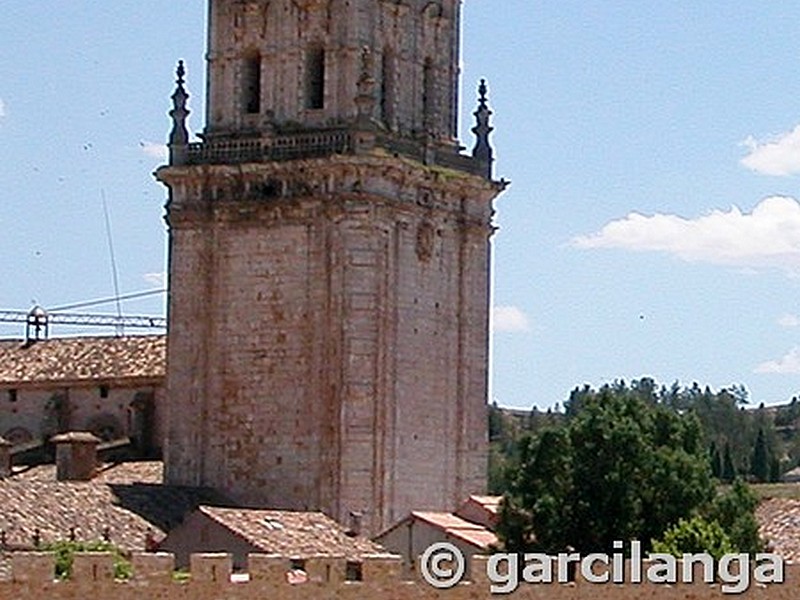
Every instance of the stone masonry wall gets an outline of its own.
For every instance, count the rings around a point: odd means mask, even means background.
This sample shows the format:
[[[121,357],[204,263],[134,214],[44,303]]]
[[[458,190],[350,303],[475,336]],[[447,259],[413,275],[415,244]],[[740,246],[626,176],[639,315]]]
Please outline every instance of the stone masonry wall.
[[[7,389],[0,389],[0,435],[11,438],[16,443],[25,443],[32,440],[48,438],[60,430],[94,430],[121,437],[133,435],[132,404],[139,393],[154,395],[154,420],[151,441],[159,448],[163,442],[161,411],[163,404],[163,384],[159,382],[155,385],[106,384],[107,396],[102,398],[100,385],[92,385],[39,388],[24,387],[18,388],[12,402]],[[64,403],[63,415],[59,417],[56,402]],[[59,429],[59,419],[65,421]]]
[[[207,133],[214,134],[263,129],[271,124],[301,123],[305,126],[325,126],[354,120],[357,114],[356,95],[364,67],[361,51],[368,47],[372,56],[366,68],[374,81],[376,101],[370,115],[393,131],[406,135],[430,132],[438,139],[453,140],[456,136],[458,73],[459,3],[455,0],[396,2],[379,2],[375,0],[254,0],[248,1],[212,0],[209,35]],[[324,101],[322,107],[309,107],[307,103],[307,81],[310,76],[309,50],[324,49]],[[251,84],[258,87],[257,110],[242,98]],[[260,73],[257,84],[248,80],[252,75],[251,61],[256,61],[255,70]]]
[[[433,169],[393,157],[365,156],[249,165],[245,167],[170,167],[171,202],[170,323],[167,389],[170,412],[165,474],[168,483],[211,486],[246,504],[301,510],[321,510],[346,524],[352,511],[363,513],[364,532],[376,534],[415,509],[452,510],[471,493],[481,493],[485,485],[489,234],[494,186],[480,178],[450,171]]]
[[[53,581],[54,557],[46,553],[13,554],[10,576],[0,581],[0,600],[39,599],[114,598],[118,600],[157,598],[161,600],[208,600],[222,598],[229,600],[253,600],[267,598],[274,600],[386,600],[479,600],[492,598],[487,583],[476,577],[475,581],[462,583],[450,590],[437,590],[423,582],[402,580],[400,559],[389,557],[367,558],[362,565],[363,581],[345,581],[345,563],[341,560],[326,558],[310,559],[306,562],[307,582],[293,585],[286,580],[290,559],[268,555],[249,555],[249,577],[231,577],[233,563],[229,554],[192,555],[189,581],[179,583],[173,579],[174,558],[167,554],[137,554],[132,557],[134,577],[126,581],[114,581],[111,555],[97,553],[76,555],[72,578],[66,581]],[[505,597],[518,600],[636,600],[644,598],[655,600],[707,600],[732,597],[723,593],[719,584],[637,585],[592,584],[579,579],[574,583],[545,585],[522,585],[518,591]],[[796,600],[800,586],[800,566],[787,566],[785,583],[765,586],[752,585],[741,597],[763,600]],[[485,557],[480,557],[472,565],[472,573],[485,572]]]

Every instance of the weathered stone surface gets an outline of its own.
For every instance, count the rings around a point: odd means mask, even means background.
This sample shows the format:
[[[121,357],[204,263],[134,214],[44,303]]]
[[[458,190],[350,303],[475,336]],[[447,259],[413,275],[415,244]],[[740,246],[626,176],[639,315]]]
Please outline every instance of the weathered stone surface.
[[[485,485],[489,276],[492,200],[503,186],[477,174],[468,156],[456,160],[455,125],[460,2],[379,2],[365,0],[297,2],[237,2],[211,1],[208,120],[203,143],[190,147],[189,158],[158,170],[157,177],[169,187],[170,294],[167,392],[169,403],[165,474],[168,483],[212,486],[247,504],[281,509],[320,510],[347,524],[351,513],[362,513],[365,533],[376,533],[416,509],[449,510]]]

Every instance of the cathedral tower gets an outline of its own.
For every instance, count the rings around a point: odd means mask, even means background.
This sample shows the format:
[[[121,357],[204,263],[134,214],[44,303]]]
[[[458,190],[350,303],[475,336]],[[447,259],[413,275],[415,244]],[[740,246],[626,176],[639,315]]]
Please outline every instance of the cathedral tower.
[[[185,123],[188,112],[182,63],[173,100],[170,162],[156,174],[168,187],[169,258],[168,427],[165,470],[168,483],[214,486],[242,503],[288,509],[319,509],[344,522],[353,513],[362,513],[365,530],[374,533],[416,509],[453,509],[460,499],[485,487],[489,278],[492,201],[504,184],[492,181],[489,114],[482,84],[474,131],[478,140],[471,155],[462,154],[457,137],[460,0],[210,0],[207,111],[202,141],[190,143]]]

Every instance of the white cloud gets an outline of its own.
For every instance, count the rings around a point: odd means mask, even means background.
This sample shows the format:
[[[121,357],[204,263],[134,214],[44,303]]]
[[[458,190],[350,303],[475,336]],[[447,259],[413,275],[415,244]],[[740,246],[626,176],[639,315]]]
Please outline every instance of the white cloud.
[[[145,141],[140,141],[139,145],[143,153],[151,157],[164,161],[166,161],[168,157],[168,147],[164,144]]]
[[[800,124],[791,131],[775,136],[766,140],[760,141],[751,136],[741,143],[750,150],[748,155],[741,159],[741,164],[750,169],[760,174],[778,176],[786,176],[800,173]]]
[[[789,328],[793,328],[800,327],[800,316],[793,314],[785,314],[778,319],[778,324],[782,327]]]
[[[527,316],[520,308],[513,306],[495,306],[493,309],[493,330],[496,332],[524,332],[529,330],[530,326],[529,320]]]
[[[143,279],[147,282],[155,286],[162,288],[166,286],[166,272],[155,272],[153,273],[147,273],[143,275]]]
[[[758,365],[755,369],[755,373],[774,374],[800,374],[800,347],[794,347],[785,355],[777,360],[767,361]]]
[[[578,248],[620,248],[625,250],[664,252],[688,261],[734,266],[747,269],[780,268],[791,274],[800,274],[800,202],[790,197],[774,196],[763,200],[749,213],[743,213],[734,206],[727,212],[715,210],[703,216],[692,219],[666,214],[647,216],[634,212],[623,218],[608,223],[598,233],[574,238],[571,243]]]
[[[7,114],[6,105],[2,98],[0,98],[0,118],[4,118]]]

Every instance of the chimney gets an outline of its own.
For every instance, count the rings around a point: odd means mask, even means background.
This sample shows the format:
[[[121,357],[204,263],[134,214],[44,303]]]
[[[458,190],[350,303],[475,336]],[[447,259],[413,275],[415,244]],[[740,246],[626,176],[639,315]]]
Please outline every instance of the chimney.
[[[56,444],[56,455],[57,481],[90,481],[94,475],[97,465],[97,447],[101,440],[89,432],[67,432],[55,436],[50,440]]]
[[[0,436],[0,480],[10,477],[12,472],[12,459],[11,452],[13,444],[4,438]]]
[[[362,531],[363,513],[356,511],[350,511],[349,515],[350,519],[350,524],[349,529],[345,532],[348,536],[352,537],[356,537],[361,535]]]

